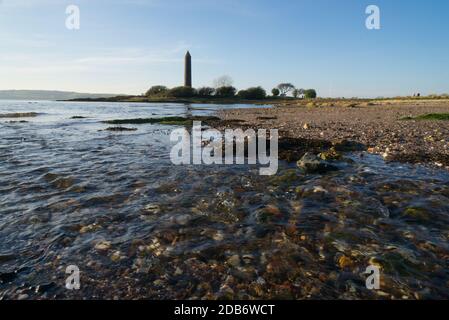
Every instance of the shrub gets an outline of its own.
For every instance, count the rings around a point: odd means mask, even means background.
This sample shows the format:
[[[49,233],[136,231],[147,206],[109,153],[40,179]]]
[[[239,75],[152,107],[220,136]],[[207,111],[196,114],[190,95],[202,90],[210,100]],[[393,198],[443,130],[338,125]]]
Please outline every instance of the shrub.
[[[216,89],[216,96],[221,97],[234,97],[237,91],[235,87],[229,86],[224,86]]]
[[[167,87],[160,85],[156,85],[158,86],[153,86],[147,91],[145,95],[148,96],[161,96],[166,95],[168,91],[169,91]]]
[[[239,91],[238,96],[243,99],[252,99],[257,100],[266,98],[266,92],[263,88],[259,86],[260,87],[253,87],[246,90],[243,90]]]
[[[181,98],[185,98],[192,97],[196,95],[196,91],[195,89],[190,87],[180,86],[181,87],[176,87],[169,90],[168,95],[171,97]]]
[[[272,95],[276,97],[280,95],[280,90],[277,88],[273,88],[271,92],[272,92]]]
[[[313,99],[317,98],[317,93],[315,89],[307,89],[309,90],[305,90],[304,93],[305,98],[309,99]]]
[[[203,97],[208,97],[212,96],[215,92],[215,89],[210,87],[203,87],[199,89],[198,90],[198,96]]]

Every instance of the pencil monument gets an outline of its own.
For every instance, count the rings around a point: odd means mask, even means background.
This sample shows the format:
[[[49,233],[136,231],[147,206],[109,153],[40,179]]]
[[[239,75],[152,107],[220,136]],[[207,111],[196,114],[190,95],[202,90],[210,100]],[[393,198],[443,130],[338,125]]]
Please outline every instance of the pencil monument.
[[[191,56],[189,51],[187,51],[185,58],[185,77],[184,86],[187,87],[192,87],[192,71]]]

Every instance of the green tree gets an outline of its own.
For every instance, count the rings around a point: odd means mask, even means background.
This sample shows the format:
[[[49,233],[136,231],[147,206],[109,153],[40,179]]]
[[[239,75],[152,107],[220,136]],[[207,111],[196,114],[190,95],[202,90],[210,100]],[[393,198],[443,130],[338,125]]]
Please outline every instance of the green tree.
[[[302,95],[304,95],[305,90],[303,89],[294,89],[292,93],[293,97],[297,98],[301,96]]]
[[[277,86],[277,90],[278,88],[280,92],[280,95],[284,97],[285,96],[291,91],[296,88],[295,87],[293,84],[289,83],[282,83]]]
[[[216,89],[216,93],[215,95],[219,97],[234,97],[237,91],[235,87],[231,86],[224,86]]]
[[[315,89],[308,89],[304,91],[304,95],[306,99],[313,99],[317,98],[317,93]]]
[[[168,93],[168,89],[166,86],[158,85],[157,86],[153,86],[147,91],[145,95],[148,96],[162,96]]]
[[[172,88],[168,93],[168,96],[172,97],[181,98],[186,98],[193,97],[196,95],[196,91],[194,88],[183,86],[179,87]]]
[[[266,98],[266,92],[263,88],[259,86],[260,87],[253,87],[246,90],[243,90],[239,91],[238,96],[243,99],[251,99],[258,100]]]
[[[280,90],[277,88],[273,88],[271,92],[272,92],[272,95],[276,97],[280,95]]]
[[[203,97],[208,97],[212,96],[215,92],[215,89],[210,87],[203,87],[198,89],[198,96]]]

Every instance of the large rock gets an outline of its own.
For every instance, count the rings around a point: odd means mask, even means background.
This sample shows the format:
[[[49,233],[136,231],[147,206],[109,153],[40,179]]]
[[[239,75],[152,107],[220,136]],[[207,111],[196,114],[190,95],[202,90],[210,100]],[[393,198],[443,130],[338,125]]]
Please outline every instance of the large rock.
[[[339,169],[335,166],[330,164],[325,161],[321,160],[318,156],[315,155],[310,153],[306,153],[297,163],[297,166],[302,169],[307,173],[316,173],[323,174],[332,171],[336,171]]]
[[[334,144],[334,149],[339,152],[349,152],[366,151],[367,147],[363,144],[355,141],[343,140],[338,142]]]

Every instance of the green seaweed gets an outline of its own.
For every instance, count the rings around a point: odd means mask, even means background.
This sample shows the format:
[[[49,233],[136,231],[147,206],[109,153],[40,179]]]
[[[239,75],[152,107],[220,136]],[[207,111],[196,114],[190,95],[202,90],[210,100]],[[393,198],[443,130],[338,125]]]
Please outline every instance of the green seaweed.
[[[127,124],[136,124],[134,125],[143,124],[153,124],[172,125],[176,125],[185,126],[192,125],[194,121],[207,121],[218,120],[220,119],[215,117],[201,116],[194,117],[187,118],[181,117],[174,117],[152,118],[137,118],[133,119],[111,120],[105,121],[102,123],[118,125]]]
[[[448,121],[449,119],[449,113],[431,113],[433,114],[429,114],[421,115],[416,117],[412,117],[410,116],[402,118],[402,120],[424,120],[443,121]]]
[[[14,113],[4,114],[0,114],[0,118],[14,118],[31,117],[37,117],[38,115],[37,113],[33,112],[26,112],[24,113]]]
[[[110,127],[104,130],[107,131],[119,132],[128,131],[137,131],[137,128],[129,128],[123,127],[117,126],[119,127]]]

